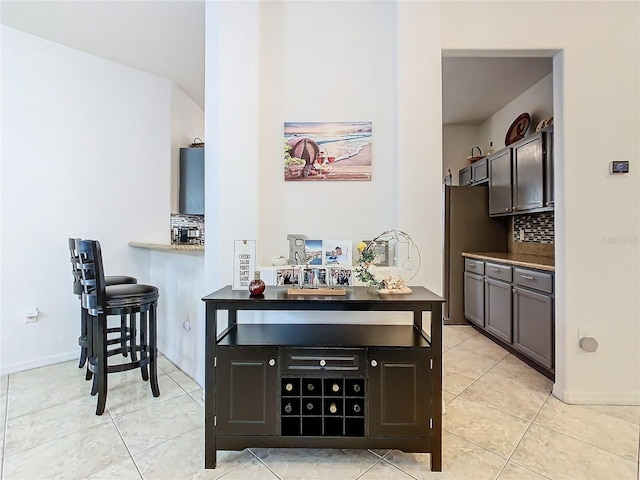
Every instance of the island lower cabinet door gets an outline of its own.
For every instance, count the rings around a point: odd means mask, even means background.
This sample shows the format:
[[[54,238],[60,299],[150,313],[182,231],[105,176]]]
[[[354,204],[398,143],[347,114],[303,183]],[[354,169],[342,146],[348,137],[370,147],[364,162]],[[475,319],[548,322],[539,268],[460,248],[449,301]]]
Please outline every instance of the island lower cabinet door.
[[[405,437],[429,437],[430,400],[432,388],[429,351],[424,349],[408,349],[398,350],[378,348],[371,348],[368,353],[369,399],[368,422],[368,436]]]
[[[278,362],[278,348],[256,348],[218,347],[216,353],[217,358],[216,375],[216,393],[217,403],[216,408],[217,434],[273,435],[277,434]]]
[[[485,329],[490,333],[507,343],[512,344],[512,284],[492,279],[485,278]]]

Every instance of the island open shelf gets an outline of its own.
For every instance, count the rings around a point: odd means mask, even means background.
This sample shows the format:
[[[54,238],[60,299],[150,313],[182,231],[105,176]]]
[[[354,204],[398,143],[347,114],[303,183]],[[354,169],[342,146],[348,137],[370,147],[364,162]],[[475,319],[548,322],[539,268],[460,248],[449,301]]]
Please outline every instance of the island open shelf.
[[[206,307],[205,450],[205,468],[216,468],[217,450],[239,450],[250,447],[377,448],[393,448],[408,452],[430,452],[432,471],[441,471],[442,298],[422,287],[412,287],[413,293],[405,295],[381,295],[364,287],[354,287],[341,296],[288,295],[286,289],[268,286],[262,297],[250,297],[248,293],[226,287],[205,297]],[[413,313],[413,323],[400,325],[360,324],[339,323],[313,324],[303,323],[257,324],[236,322],[239,310],[304,311],[403,311]],[[217,335],[218,312],[227,310],[228,329]],[[428,331],[423,330],[422,319],[424,312],[432,313]]]
[[[319,324],[237,324],[220,335],[217,346],[249,346],[350,347],[383,347],[426,348],[430,346],[426,333],[412,325],[377,325]]]

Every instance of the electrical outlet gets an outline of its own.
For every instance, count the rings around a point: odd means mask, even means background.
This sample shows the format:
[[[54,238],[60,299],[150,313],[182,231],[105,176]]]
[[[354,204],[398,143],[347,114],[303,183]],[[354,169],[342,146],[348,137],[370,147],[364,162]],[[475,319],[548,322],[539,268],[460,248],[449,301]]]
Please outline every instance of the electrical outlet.
[[[30,307],[24,310],[25,323],[33,323],[38,321],[39,312],[37,306],[33,306],[35,307]]]
[[[522,229],[519,229],[519,241],[524,241],[525,237],[524,229],[520,228]]]

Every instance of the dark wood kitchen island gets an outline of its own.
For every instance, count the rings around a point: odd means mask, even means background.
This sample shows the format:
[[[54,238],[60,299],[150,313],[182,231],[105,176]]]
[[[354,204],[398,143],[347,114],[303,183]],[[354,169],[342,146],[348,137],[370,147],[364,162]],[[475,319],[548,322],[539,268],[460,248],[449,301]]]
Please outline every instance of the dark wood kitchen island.
[[[283,287],[267,287],[263,296],[252,298],[247,291],[235,291],[227,286],[203,298],[206,304],[205,431],[205,468],[216,468],[217,450],[240,450],[251,447],[296,448],[386,448],[412,452],[431,452],[431,471],[442,471],[442,298],[423,287],[411,287],[414,293],[401,295],[381,295],[365,287],[352,287],[342,296],[289,295]],[[413,312],[413,324],[369,325],[344,323],[318,324],[270,324],[237,323],[237,315],[240,310],[285,311],[323,311],[334,321],[343,312],[368,311]],[[218,311],[228,311],[228,328],[217,336]],[[431,312],[428,330],[423,329],[423,312]]]

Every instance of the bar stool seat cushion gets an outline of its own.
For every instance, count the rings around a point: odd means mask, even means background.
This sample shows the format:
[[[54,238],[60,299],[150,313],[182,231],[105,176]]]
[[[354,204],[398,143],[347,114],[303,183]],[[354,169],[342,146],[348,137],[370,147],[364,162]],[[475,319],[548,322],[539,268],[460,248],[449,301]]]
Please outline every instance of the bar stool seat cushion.
[[[140,284],[120,284],[105,287],[106,299],[106,304],[107,308],[121,308],[133,305],[137,305],[154,302],[159,298],[158,288],[153,286]]]
[[[110,285],[127,284],[136,284],[137,280],[135,277],[123,275],[110,275],[105,277],[105,283],[108,287]]]

